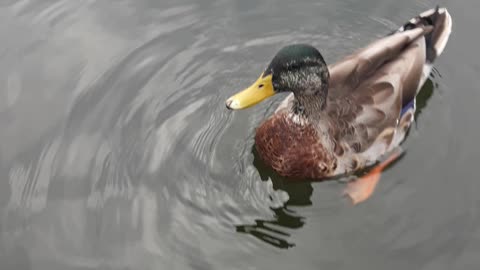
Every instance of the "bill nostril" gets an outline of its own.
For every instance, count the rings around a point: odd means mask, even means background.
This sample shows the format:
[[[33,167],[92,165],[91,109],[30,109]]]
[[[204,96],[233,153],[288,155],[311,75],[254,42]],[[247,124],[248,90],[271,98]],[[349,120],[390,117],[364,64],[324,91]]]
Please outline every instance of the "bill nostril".
[[[231,100],[227,100],[226,102],[226,106],[229,110],[230,109],[232,108],[230,107],[233,101]]]

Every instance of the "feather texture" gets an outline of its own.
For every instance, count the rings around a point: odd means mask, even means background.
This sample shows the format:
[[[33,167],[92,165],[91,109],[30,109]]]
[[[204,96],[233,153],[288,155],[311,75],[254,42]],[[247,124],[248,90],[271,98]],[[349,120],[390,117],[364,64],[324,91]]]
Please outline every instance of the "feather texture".
[[[450,16],[445,8],[438,8],[427,11],[412,19],[393,33],[346,57],[342,60],[329,67],[330,75],[328,94],[326,105],[319,119],[297,119],[292,116],[291,111],[295,98],[292,93],[281,103],[272,117],[268,119],[257,129],[256,146],[260,155],[264,161],[282,175],[295,177],[322,178],[352,172],[374,162],[387,152],[401,143],[413,119],[415,97],[429,75],[432,62],[443,52],[450,33],[452,24]]]

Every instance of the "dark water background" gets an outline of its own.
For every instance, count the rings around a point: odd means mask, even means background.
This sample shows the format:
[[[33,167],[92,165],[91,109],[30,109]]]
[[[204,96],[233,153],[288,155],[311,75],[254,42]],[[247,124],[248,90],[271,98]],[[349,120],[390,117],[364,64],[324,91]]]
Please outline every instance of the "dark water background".
[[[480,180],[478,174],[480,162],[480,56],[479,52],[480,2],[476,0],[440,1],[453,16],[453,32],[444,54],[436,63],[436,71],[418,101],[422,108],[405,144],[406,155],[385,173],[374,196],[364,204],[354,207],[340,196],[345,183],[333,182],[291,184],[275,176],[258,161],[252,152],[254,128],[274,109],[279,97],[246,111],[230,112],[225,110],[224,99],[252,82],[279,48],[293,42],[311,43],[320,49],[329,63],[387,33],[417,14],[434,6],[438,2],[411,0],[322,0],[318,1],[228,0],[124,0],[120,1],[36,0],[2,0],[0,4],[0,268],[4,270],[170,269],[480,269]]]

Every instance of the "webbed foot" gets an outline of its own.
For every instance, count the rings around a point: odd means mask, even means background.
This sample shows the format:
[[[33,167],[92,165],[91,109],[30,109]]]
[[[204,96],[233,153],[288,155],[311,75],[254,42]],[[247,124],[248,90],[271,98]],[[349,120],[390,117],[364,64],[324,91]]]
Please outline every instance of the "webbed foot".
[[[382,171],[389,165],[396,160],[401,156],[403,152],[400,148],[395,148],[386,159],[378,164],[365,175],[360,177],[355,180],[348,183],[346,188],[343,193],[351,199],[354,205],[355,205],[364,201],[371,197],[380,179]]]

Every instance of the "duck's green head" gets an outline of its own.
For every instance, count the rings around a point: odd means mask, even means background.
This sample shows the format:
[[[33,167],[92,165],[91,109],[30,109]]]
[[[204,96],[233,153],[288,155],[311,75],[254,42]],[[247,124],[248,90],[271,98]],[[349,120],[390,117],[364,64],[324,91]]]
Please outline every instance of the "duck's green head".
[[[315,95],[325,100],[328,90],[328,83],[329,75],[328,68],[322,56],[318,50],[312,46],[301,44],[297,44],[284,47],[277,53],[263,73],[259,77],[256,82],[246,89],[229,98],[226,102],[227,109],[242,109],[250,107],[275,94],[281,92],[293,92],[296,97],[307,97]]]

